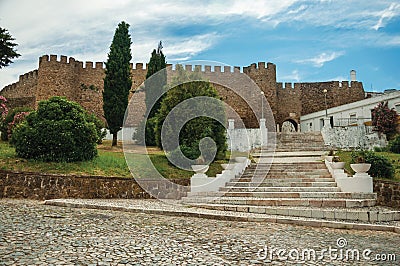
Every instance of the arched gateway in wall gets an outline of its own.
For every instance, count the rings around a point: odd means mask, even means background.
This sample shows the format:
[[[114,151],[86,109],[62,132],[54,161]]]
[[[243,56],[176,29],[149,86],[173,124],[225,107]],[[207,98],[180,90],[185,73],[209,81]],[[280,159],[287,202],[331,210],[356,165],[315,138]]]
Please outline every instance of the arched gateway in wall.
[[[282,125],[281,129],[282,133],[286,133],[297,132],[298,130],[298,123],[292,119],[286,119],[282,124]]]

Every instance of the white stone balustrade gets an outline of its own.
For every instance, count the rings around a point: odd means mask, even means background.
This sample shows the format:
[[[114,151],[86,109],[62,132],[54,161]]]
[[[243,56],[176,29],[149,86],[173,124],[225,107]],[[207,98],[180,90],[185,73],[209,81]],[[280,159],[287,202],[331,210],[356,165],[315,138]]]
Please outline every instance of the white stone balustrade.
[[[252,162],[245,157],[241,157],[245,159],[239,159],[240,162],[234,163],[227,165],[223,171],[215,177],[209,177],[204,173],[195,173],[191,178],[191,192],[215,192],[219,191],[219,188],[222,187],[234,177],[242,174],[246,168]]]
[[[332,176],[335,180],[338,186],[342,192],[356,192],[373,193],[373,181],[371,176],[367,173],[357,173],[353,176],[348,176],[344,171],[344,169],[335,169],[332,167],[332,163],[325,159],[325,164]]]

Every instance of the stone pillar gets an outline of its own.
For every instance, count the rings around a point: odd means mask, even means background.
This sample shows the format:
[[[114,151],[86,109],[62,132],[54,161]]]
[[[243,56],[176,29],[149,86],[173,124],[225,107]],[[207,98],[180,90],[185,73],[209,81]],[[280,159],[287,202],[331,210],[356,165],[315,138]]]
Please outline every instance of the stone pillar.
[[[280,131],[280,129],[279,124],[276,124],[276,133],[279,133]]]
[[[264,118],[260,119],[260,125],[261,141],[261,146],[263,146],[267,145],[268,139],[268,129],[266,127],[266,120],[267,119]]]
[[[234,129],[234,119],[228,119],[228,129]]]
[[[330,118],[328,117],[324,117],[324,127],[329,128],[331,128],[330,122]]]

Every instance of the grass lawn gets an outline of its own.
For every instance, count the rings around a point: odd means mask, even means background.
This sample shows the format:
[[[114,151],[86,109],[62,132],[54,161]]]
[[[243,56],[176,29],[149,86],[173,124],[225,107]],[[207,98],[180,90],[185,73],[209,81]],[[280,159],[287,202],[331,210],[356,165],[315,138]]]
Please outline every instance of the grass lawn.
[[[43,162],[34,160],[21,159],[16,156],[15,149],[6,142],[0,141],[0,169],[7,170],[32,172],[53,173],[83,175],[117,176],[130,178],[132,177],[125,159],[121,144],[117,147],[111,147],[111,141],[106,141],[98,147],[99,156],[91,161],[66,163]],[[156,169],[165,177],[170,179],[174,178],[188,178],[193,175],[193,171],[187,171],[174,167],[168,163],[163,151],[152,147],[148,149],[149,156]],[[151,170],[145,164],[141,164],[142,156],[136,153],[134,155],[137,160],[134,167],[139,167],[138,173],[141,173],[140,177],[151,177],[145,174],[151,174]],[[221,162],[215,162],[210,165],[210,169],[207,171],[208,176],[214,176],[222,171]]]
[[[393,179],[383,179],[386,180],[399,181],[400,183],[400,154],[397,154],[389,152],[377,152],[375,153],[383,156],[389,159],[389,160],[393,165],[395,169],[395,178]],[[340,157],[341,161],[347,162],[346,163],[345,168],[348,172],[353,174],[354,173],[351,168],[350,166],[351,156],[351,152],[345,151],[340,151],[335,154]]]

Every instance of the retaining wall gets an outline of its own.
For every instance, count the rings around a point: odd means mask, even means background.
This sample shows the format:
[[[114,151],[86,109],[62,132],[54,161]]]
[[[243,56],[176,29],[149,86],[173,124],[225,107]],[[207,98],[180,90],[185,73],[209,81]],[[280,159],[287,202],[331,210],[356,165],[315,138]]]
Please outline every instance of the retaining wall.
[[[374,188],[373,189],[376,194],[377,192],[377,204],[380,205],[388,206],[400,209],[400,182],[388,181],[378,180],[374,180],[373,184]]]
[[[24,172],[17,172],[0,170],[0,198],[26,198],[39,200],[61,198],[81,198],[122,199],[145,198],[152,198],[146,191],[145,192],[133,178],[113,177],[91,176],[81,176]],[[146,180],[146,184],[153,191],[159,191],[158,197],[163,198],[172,198],[177,199],[186,196],[191,179],[175,179],[170,182],[161,180],[150,179]]]

